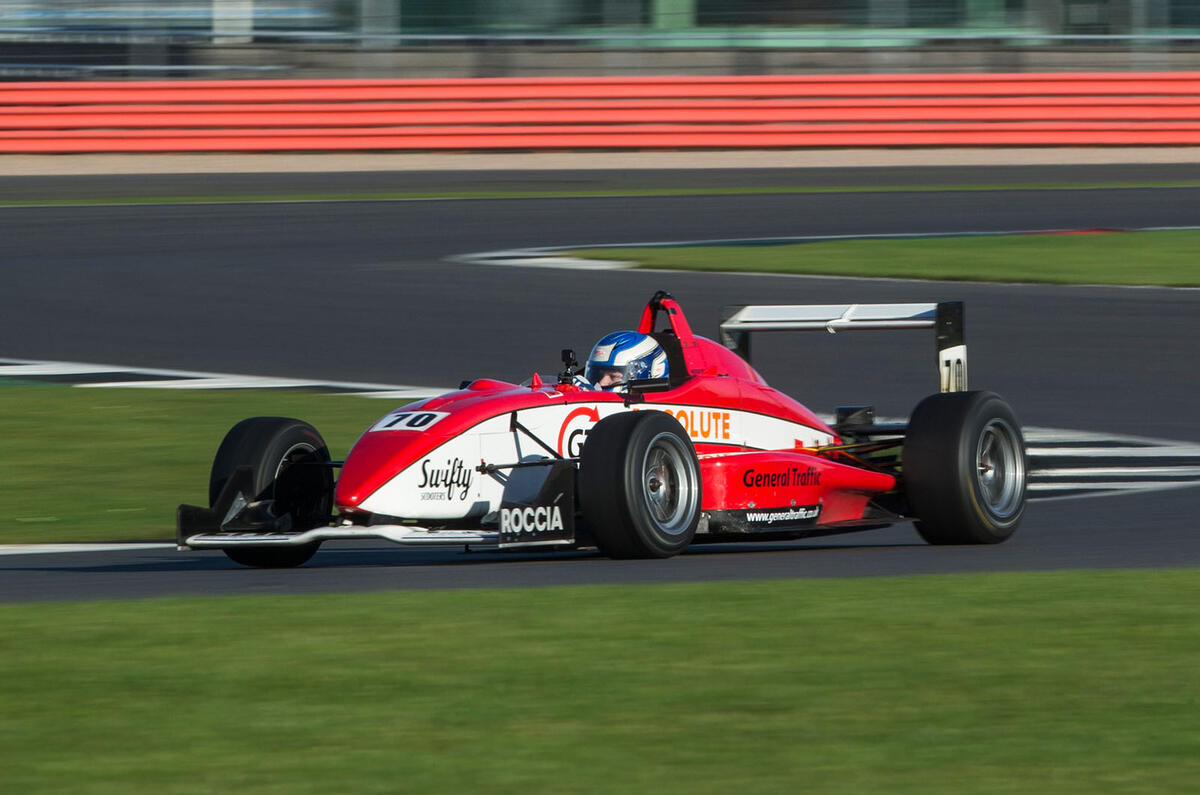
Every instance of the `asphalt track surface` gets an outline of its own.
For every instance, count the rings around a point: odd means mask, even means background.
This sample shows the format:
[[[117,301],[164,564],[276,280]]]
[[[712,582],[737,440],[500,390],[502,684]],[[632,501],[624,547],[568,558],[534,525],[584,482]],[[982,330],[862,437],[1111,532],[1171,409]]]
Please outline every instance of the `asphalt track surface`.
[[[1011,401],[1024,424],[1199,441],[1195,340],[1200,336],[1200,291],[907,282],[643,272],[577,272],[455,264],[447,256],[514,247],[802,235],[1200,226],[1200,188],[900,192],[546,199],[9,208],[0,210],[0,255],[7,287],[0,328],[4,356],[311,378],[450,386],[483,374],[514,379],[554,371],[562,346],[583,352],[603,332],[635,324],[646,297],[663,288],[679,298],[698,333],[714,335],[722,305],[743,303],[966,300],[972,387],[995,389]],[[980,548],[927,548],[908,526],[863,534],[768,546],[702,547],[669,561],[612,562],[584,552],[550,556],[401,549],[388,545],[329,545],[301,570],[240,570],[219,554],[150,550],[0,557],[0,601],[139,597],[162,595],[647,582],[1074,568],[1200,565],[1195,489],[1117,497],[1031,504],[1021,530],[1004,546]],[[821,412],[845,403],[874,403],[882,415],[902,415],[935,386],[931,341],[916,332],[763,337],[754,360],[769,381]],[[1189,180],[1200,168],[1124,167],[1074,169],[898,169],[577,175],[613,186],[743,184],[939,185]],[[189,178],[37,179],[39,197],[230,194],[234,183],[251,196],[297,191],[296,177],[233,177],[203,192]],[[319,192],[396,190],[386,175],[303,175],[304,189]],[[525,190],[546,175],[473,174],[473,186]],[[405,183],[449,191],[463,175],[404,175]],[[30,182],[0,177],[0,195],[32,197]],[[170,527],[153,527],[146,537],[166,537]]]

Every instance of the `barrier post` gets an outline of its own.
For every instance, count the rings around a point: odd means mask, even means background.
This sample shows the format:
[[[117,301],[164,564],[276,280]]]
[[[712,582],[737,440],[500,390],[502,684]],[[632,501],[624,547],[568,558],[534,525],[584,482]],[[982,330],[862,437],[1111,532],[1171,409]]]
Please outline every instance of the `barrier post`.
[[[253,0],[212,0],[212,41],[216,44],[228,44],[247,43],[252,40],[253,26]]]

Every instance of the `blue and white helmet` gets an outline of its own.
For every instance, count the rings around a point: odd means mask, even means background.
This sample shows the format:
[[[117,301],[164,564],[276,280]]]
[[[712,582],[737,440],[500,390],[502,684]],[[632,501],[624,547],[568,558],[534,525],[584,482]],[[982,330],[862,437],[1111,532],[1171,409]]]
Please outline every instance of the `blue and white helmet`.
[[[586,363],[585,377],[595,388],[611,389],[634,380],[666,377],[668,373],[668,364],[666,352],[650,335],[632,331],[616,331],[601,338],[593,349]]]

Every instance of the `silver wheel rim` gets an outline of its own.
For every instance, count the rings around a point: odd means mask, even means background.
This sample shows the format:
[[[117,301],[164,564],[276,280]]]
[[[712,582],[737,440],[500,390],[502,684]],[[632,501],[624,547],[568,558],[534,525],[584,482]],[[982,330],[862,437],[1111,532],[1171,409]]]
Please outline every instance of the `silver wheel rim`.
[[[660,433],[652,439],[645,452],[640,469],[640,481],[645,502],[651,518],[662,533],[676,537],[686,532],[695,513],[698,494],[695,471],[691,465],[690,452],[674,434]]]
[[[1012,426],[1000,419],[993,419],[984,426],[977,441],[975,460],[975,477],[979,492],[989,512],[1000,519],[1006,519],[1016,514],[1021,507],[1026,476],[1025,461],[1019,438]]]
[[[298,443],[291,446],[281,458],[276,468],[274,480],[278,480],[280,475],[286,467],[293,463],[297,453],[313,453],[317,450],[314,446],[308,443]]]

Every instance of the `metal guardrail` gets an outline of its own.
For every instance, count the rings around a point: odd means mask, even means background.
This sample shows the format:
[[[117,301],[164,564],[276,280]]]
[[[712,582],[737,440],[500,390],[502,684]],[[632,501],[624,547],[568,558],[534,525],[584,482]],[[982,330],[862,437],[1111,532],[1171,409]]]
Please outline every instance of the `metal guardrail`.
[[[728,30],[708,32],[638,32],[550,33],[528,32],[505,33],[477,32],[451,33],[372,33],[356,31],[312,31],[256,29],[242,35],[253,39],[280,43],[385,44],[397,47],[447,45],[485,46],[491,44],[559,44],[601,46],[752,47],[774,46],[792,48],[831,45],[873,48],[883,46],[915,47],[934,41],[947,44],[987,43],[996,46],[1067,45],[1200,44],[1200,31],[1148,32],[1112,34],[1056,33],[1017,29],[974,30],[942,29],[870,29],[851,31],[822,30],[750,31]],[[19,27],[0,27],[0,39],[38,38],[42,40],[131,42],[136,41],[202,42],[230,35],[199,26],[192,28],[98,28]]]
[[[129,76],[144,75],[266,74],[274,71],[260,53],[241,57],[239,48],[281,48],[278,64],[299,74],[466,75],[542,74],[573,71],[563,60],[536,63],[543,52],[565,50],[590,56],[575,60],[575,74],[603,72],[687,73],[721,71],[744,74],[793,69],[792,51],[820,52],[813,72],[921,70],[920,58],[904,66],[889,57],[894,53],[936,49],[956,54],[939,67],[947,71],[1075,69],[1185,69],[1200,64],[1200,12],[1168,10],[1167,3],[1112,3],[1107,0],[1026,0],[1019,9],[999,2],[956,3],[951,0],[867,0],[854,9],[833,0],[805,2],[783,16],[731,0],[702,7],[693,0],[646,0],[640,13],[630,11],[638,3],[579,3],[574,0],[541,0],[510,5],[449,0],[409,4],[390,0],[177,0],[149,4],[132,0],[0,0],[0,78]],[[641,63],[603,64],[607,51],[639,50]],[[408,53],[404,65],[358,56],[357,51]],[[167,64],[157,53],[173,47],[187,53]],[[126,47],[125,55],[96,56],[99,46]],[[417,62],[423,50],[443,57],[431,66]],[[35,42],[46,46],[37,53],[22,51]],[[306,58],[305,49],[321,50],[320,57]],[[687,52],[709,51],[688,61]],[[878,52],[880,63],[863,62]]]
[[[794,71],[793,53],[810,51],[815,56],[806,71],[830,73],[853,71],[921,71],[925,62],[918,54],[932,50],[945,54],[940,62],[946,71],[973,71],[994,69],[1029,70],[1187,69],[1200,67],[1200,30],[1144,30],[1118,34],[1058,33],[1029,29],[792,29],[655,31],[618,29],[578,32],[512,32],[392,33],[367,30],[214,29],[210,24],[185,28],[99,27],[65,29],[52,26],[0,26],[0,79],[95,79],[107,76],[228,77],[288,73],[330,75],[505,75],[563,73],[753,73]],[[637,58],[611,60],[609,52],[637,52]]]

